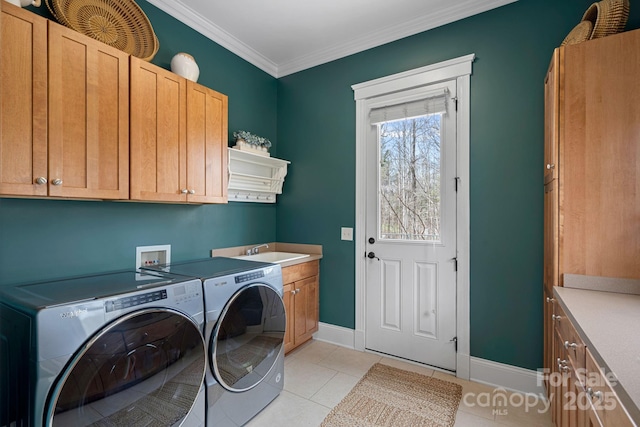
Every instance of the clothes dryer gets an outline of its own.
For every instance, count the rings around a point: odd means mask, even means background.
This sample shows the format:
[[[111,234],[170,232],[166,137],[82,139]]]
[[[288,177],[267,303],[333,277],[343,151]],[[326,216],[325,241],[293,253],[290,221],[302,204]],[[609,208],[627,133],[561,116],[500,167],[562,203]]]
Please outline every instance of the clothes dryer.
[[[256,415],[278,396],[284,385],[284,338],[286,323],[285,310],[282,298],[283,285],[280,265],[220,257],[216,257],[159,267],[172,273],[198,277],[202,278],[206,313],[205,338],[208,355],[208,368],[206,374],[207,406],[207,426],[234,427],[243,425]]]
[[[205,390],[206,350],[202,334],[204,319],[202,285],[199,279],[166,274],[125,271],[6,288],[0,296],[0,354],[3,358],[2,372],[0,425],[43,426],[132,425],[203,426],[205,419]]]

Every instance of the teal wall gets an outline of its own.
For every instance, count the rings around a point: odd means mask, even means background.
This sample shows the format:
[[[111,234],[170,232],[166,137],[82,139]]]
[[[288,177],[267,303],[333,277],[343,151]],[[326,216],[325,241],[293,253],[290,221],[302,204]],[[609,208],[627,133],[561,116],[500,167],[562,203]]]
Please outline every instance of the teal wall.
[[[172,244],[172,260],[208,257],[210,249],[276,240],[276,206],[260,204],[205,205],[201,206],[119,202],[0,199],[0,285],[125,268],[133,268],[135,263],[135,247],[143,245]],[[229,96],[229,132],[244,129],[276,141],[276,121],[277,83],[276,79],[233,54],[143,0],[138,2],[152,22],[160,43],[160,49],[152,62],[168,70],[173,54],[182,51],[192,54],[198,63],[201,71],[198,82]],[[33,11],[50,17],[44,5]]]
[[[593,0],[521,0],[515,3],[448,25],[279,79],[278,84],[278,154],[292,162],[284,195],[279,199],[277,217],[277,237],[279,241],[302,241],[324,245],[324,257],[321,264],[320,321],[349,328],[355,328],[354,243],[340,240],[340,226],[355,226],[355,103],[350,85],[473,53],[477,54],[471,78],[470,175],[471,278],[471,356],[532,369],[542,366],[543,146],[543,81],[553,50],[579,21]],[[627,28],[638,28],[638,14],[633,14]]]
[[[229,131],[245,129],[277,141],[276,155],[293,162],[277,206],[256,204],[198,206],[113,202],[0,199],[0,285],[130,267],[134,263],[135,245],[172,244],[173,260],[206,257],[212,248],[275,240],[319,244],[325,248],[321,267],[321,322],[354,328],[354,243],[339,240],[341,226],[355,226],[355,105],[350,85],[472,53],[477,55],[471,80],[471,356],[533,369],[542,365],[542,228],[543,80],[552,51],[577,22],[593,0],[523,0],[461,21],[276,80],[142,0],[139,3],[154,25],[161,47],[153,62],[167,69],[174,52],[191,52],[201,67],[200,83],[229,95]],[[633,9],[628,29],[640,26],[639,14]],[[47,14],[44,6],[36,12]]]

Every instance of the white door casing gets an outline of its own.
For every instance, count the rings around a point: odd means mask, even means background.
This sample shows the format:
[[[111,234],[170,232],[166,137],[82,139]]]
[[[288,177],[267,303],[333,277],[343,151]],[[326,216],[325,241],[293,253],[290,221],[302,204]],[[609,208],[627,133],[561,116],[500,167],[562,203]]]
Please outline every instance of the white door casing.
[[[366,263],[365,348],[452,371],[456,370],[455,344],[456,328],[456,162],[456,118],[455,103],[457,86],[454,78],[448,81],[371,98],[367,102],[368,109],[375,109],[387,120],[386,107],[390,105],[425,104],[434,96],[441,100],[443,112],[421,118],[401,120],[379,125],[370,125],[367,141],[366,251],[371,254]],[[381,167],[383,154],[389,173],[385,174]],[[439,196],[434,200],[434,187]]]
[[[356,225],[355,235],[356,275],[356,326],[354,348],[361,350],[368,348],[366,313],[366,268],[370,260],[366,257],[368,233],[365,228],[367,207],[366,184],[367,180],[366,159],[366,150],[368,135],[371,129],[368,116],[373,98],[408,90],[421,88],[449,80],[455,80],[458,119],[456,124],[457,144],[457,207],[455,215],[456,230],[457,264],[456,323],[457,349],[455,368],[457,377],[469,379],[470,344],[469,307],[469,116],[470,112],[469,99],[470,75],[475,54],[466,56],[352,86],[355,95],[357,120],[356,139]],[[429,273],[431,267],[423,264],[413,267],[422,270],[421,274]]]

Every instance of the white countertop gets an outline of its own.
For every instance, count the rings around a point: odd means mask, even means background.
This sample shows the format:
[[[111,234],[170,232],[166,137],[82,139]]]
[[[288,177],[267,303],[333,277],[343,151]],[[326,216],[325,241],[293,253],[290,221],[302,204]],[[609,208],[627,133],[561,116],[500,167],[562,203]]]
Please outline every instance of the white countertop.
[[[618,384],[613,388],[635,422],[640,424],[640,295],[618,293],[557,287],[554,288],[558,301],[564,309],[597,362],[606,372],[613,372],[618,380]]]

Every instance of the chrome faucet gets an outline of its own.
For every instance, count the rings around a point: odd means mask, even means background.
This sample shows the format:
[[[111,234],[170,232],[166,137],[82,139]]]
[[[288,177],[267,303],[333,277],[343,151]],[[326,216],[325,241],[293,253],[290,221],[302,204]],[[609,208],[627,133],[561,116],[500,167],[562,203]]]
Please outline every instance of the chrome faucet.
[[[265,244],[258,245],[252,248],[248,249],[247,248],[246,255],[254,255],[259,253],[259,248],[264,247],[269,248],[268,244],[265,243]]]

